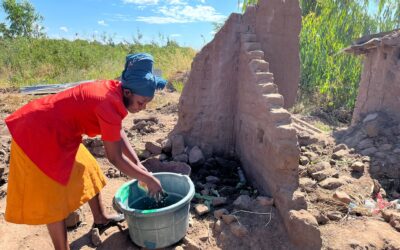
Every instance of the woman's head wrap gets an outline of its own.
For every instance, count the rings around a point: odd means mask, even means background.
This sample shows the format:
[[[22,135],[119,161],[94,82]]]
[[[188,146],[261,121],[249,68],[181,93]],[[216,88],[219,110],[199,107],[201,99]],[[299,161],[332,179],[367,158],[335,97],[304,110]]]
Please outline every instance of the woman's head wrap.
[[[124,70],[121,75],[122,87],[130,90],[135,94],[147,97],[153,97],[156,89],[163,89],[167,83],[167,81],[157,76],[153,75],[153,65],[154,61],[153,57],[149,54],[145,53],[139,53],[137,54],[131,54],[127,55],[126,60],[125,66]]]

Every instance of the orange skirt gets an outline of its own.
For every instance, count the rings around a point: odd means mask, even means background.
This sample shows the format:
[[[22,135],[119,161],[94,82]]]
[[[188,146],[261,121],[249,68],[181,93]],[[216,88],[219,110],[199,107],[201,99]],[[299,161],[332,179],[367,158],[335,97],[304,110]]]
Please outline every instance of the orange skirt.
[[[99,193],[106,183],[106,179],[101,170],[96,160],[85,147],[82,143],[78,150],[73,169],[68,184],[64,186],[45,175],[27,156],[14,140],[11,144],[10,168],[9,172],[8,189],[5,218],[9,222],[20,224],[28,224],[32,225],[47,224],[63,220],[71,213]]]

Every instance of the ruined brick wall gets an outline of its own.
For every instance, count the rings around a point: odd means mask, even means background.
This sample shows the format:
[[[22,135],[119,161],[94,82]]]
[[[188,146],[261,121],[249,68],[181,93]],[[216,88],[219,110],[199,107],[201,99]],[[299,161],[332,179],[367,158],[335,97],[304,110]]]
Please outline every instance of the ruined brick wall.
[[[296,100],[297,93],[300,76],[299,35],[301,28],[301,12],[298,1],[267,0],[269,1],[259,1],[257,8],[249,8],[243,16],[244,31],[252,32],[257,34],[258,40],[257,42],[264,53],[266,59],[269,63],[270,72],[274,73],[275,83],[279,87],[279,91],[285,99],[284,107],[288,108],[293,106]]]
[[[207,151],[210,147],[215,154],[235,153],[240,159],[246,174],[261,193],[272,195],[288,229],[294,224],[308,226],[302,222],[294,221],[289,214],[292,209],[305,209],[306,203],[294,193],[298,186],[298,170],[299,154],[296,131],[292,126],[290,113],[284,107],[294,104],[298,83],[300,65],[299,60],[298,39],[301,21],[301,11],[297,0],[260,0],[259,7],[249,7],[244,15],[232,14],[215,38],[200,51],[194,59],[191,72],[180,99],[178,122],[172,134],[182,134],[187,145],[192,146],[196,145]],[[299,245],[313,244],[318,247],[315,241],[302,241]],[[318,229],[312,229],[316,240],[320,240]],[[288,230],[289,235],[296,241],[296,236]],[[275,25],[282,21],[279,30]]]
[[[372,50],[365,56],[364,65],[359,88],[359,92],[353,115],[352,125],[356,124],[367,114],[373,112],[381,111],[388,114],[397,121],[400,122],[400,42],[397,46],[392,47],[384,46],[375,48],[377,49]]]

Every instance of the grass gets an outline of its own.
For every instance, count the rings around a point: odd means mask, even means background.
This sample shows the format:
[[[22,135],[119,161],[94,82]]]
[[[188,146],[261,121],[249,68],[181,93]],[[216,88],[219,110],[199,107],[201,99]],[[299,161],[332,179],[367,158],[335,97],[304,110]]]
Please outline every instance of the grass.
[[[175,88],[177,92],[182,93],[183,87],[184,87],[184,83],[181,81],[173,81],[172,84],[174,88]]]
[[[161,46],[154,43],[150,44],[103,44],[96,41],[92,42],[84,40],[77,40],[73,41],[50,39],[30,39],[21,37],[13,39],[0,39],[0,87],[18,87],[39,84],[49,84],[71,82],[93,79],[112,79],[120,76],[124,66],[126,55],[131,53],[146,52],[152,54],[155,59],[155,63],[154,67],[160,69],[164,78],[168,79],[174,75],[177,71],[186,71],[190,70],[191,63],[196,53],[192,48],[181,47],[175,43],[169,43],[165,46]]]

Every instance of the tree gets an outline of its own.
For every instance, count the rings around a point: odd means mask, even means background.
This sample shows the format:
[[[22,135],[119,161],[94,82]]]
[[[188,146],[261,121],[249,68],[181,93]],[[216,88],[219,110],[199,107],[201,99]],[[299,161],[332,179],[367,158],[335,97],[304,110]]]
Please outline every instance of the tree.
[[[2,7],[6,14],[6,19],[9,24],[7,28],[6,23],[0,23],[0,33],[4,37],[12,38],[19,37],[40,37],[44,36],[43,27],[39,24],[44,18],[36,12],[34,7],[26,0],[22,0],[20,3],[15,0],[2,0]]]

